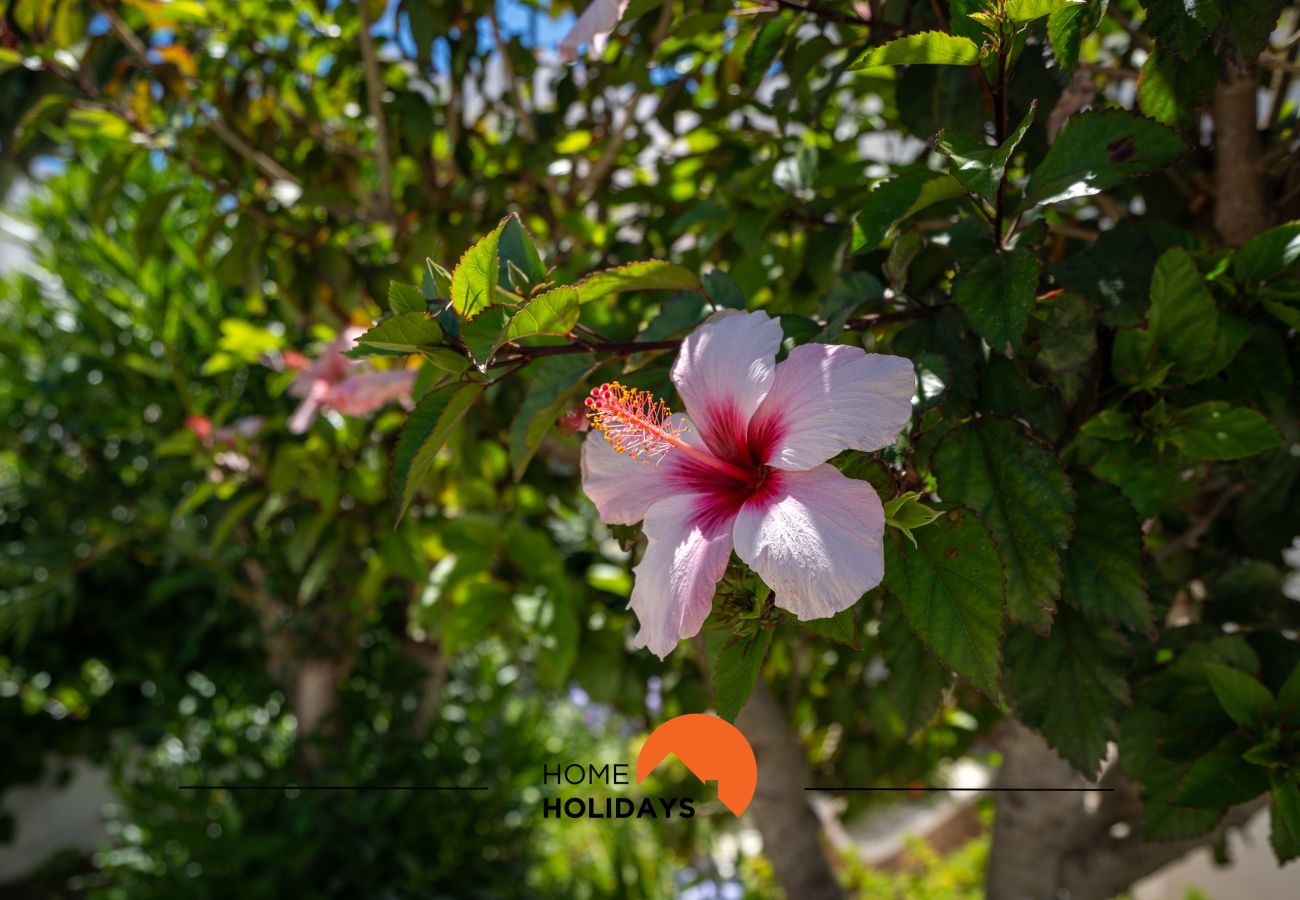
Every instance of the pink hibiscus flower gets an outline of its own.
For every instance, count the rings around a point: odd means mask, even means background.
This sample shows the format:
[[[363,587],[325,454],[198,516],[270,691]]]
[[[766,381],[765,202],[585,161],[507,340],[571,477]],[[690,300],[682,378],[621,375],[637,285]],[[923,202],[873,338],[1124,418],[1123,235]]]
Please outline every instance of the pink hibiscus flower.
[[[647,393],[613,383],[594,389],[587,402],[594,430],[582,447],[583,488],[607,524],[632,524],[641,520],[649,544],[637,568],[630,605],[641,625],[635,642],[664,658],[681,639],[697,634],[709,613],[717,582],[726,570],[732,549],[775,593],[775,603],[803,620],[827,617],[849,607],[882,580],[884,515],[880,499],[868,483],[848,478],[826,462],[844,449],[875,450],[891,444],[910,418],[915,376],[911,361],[843,345],[808,344],[796,347],[780,365],[775,360],[783,336],[779,322],[762,312],[727,314],[707,322],[686,339],[670,374],[690,416],[677,416]]]
[[[286,363],[302,370],[288,392],[292,396],[301,398],[302,402],[289,420],[288,427],[292,434],[302,434],[310,428],[321,408],[332,409],[349,416],[359,416],[380,408],[393,400],[409,397],[417,372],[407,369],[376,371],[366,371],[363,363],[349,359],[344,354],[353,347],[364,329],[352,327],[342,331],[317,359],[309,362],[299,354],[291,361],[286,353]]]

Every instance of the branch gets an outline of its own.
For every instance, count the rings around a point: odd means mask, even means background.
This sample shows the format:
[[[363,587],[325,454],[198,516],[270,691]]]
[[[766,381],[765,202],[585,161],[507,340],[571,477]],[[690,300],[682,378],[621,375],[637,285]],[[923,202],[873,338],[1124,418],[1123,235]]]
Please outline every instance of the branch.
[[[366,0],[358,0],[357,6],[360,25],[358,38],[363,61],[368,105],[375,122],[376,160],[379,169],[381,197],[380,207],[383,217],[395,224],[396,214],[393,204],[392,168],[386,122],[382,101],[383,90],[379,75],[377,59],[370,30]]]

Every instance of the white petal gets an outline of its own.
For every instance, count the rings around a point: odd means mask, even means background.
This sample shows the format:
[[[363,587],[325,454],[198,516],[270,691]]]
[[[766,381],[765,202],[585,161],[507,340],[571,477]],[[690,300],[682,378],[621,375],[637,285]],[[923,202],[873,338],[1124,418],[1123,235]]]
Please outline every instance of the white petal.
[[[882,538],[885,524],[882,503],[869,483],[848,478],[828,463],[806,471],[772,471],[769,490],[743,506],[735,522],[734,537],[736,552],[775,593],[775,604],[794,613],[801,620],[828,617],[855,604],[863,594],[881,582],[884,570]]]
[[[559,55],[563,62],[574,62],[577,58],[579,48],[584,44],[590,44],[589,55],[593,58],[599,57],[602,53],[608,37],[618,25],[628,7],[630,0],[593,0],[576,20],[571,30],[561,41],[558,46]]]
[[[634,570],[635,580],[629,606],[637,616],[641,626],[635,641],[637,647],[647,647],[662,659],[675,648],[679,640],[697,634],[710,612],[717,582],[725,572],[732,549],[731,519],[700,514],[700,499],[697,495],[679,494],[655,503],[646,514],[643,530],[649,542],[644,556]]]
[[[751,417],[771,388],[775,375],[775,357],[783,337],[779,321],[759,311],[750,313],[736,313],[707,322],[686,338],[671,371],[671,376],[691,418],[707,446],[721,458],[735,460],[745,447],[745,432]]]
[[[807,344],[797,347],[776,367],[774,383],[749,424],[748,441],[770,465],[785,469],[809,469],[828,460],[845,449],[874,450],[891,444],[911,417],[911,401],[915,388],[915,370],[911,361],[901,357],[866,353],[860,348],[844,345]]]
[[[625,454],[618,453],[609,443],[602,432],[592,431],[584,438],[581,454],[582,488],[596,506],[601,520],[607,524],[633,525],[644,518],[649,507],[671,490],[666,477],[669,466],[665,463],[659,466],[647,465]]]

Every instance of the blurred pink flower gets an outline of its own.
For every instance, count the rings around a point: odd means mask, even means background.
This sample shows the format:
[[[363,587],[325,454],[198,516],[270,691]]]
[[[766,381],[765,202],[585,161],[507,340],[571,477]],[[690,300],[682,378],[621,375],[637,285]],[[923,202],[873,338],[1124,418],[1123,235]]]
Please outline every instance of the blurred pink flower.
[[[716,586],[726,569],[732,550],[775,592],[775,603],[803,620],[828,617],[851,606],[882,579],[884,515],[880,499],[868,482],[848,478],[826,462],[844,449],[875,450],[891,444],[910,418],[915,376],[911,361],[843,345],[807,344],[794,348],[780,365],[774,361],[783,338],[780,323],[761,311],[718,316],[687,337],[670,374],[690,416],[677,416],[648,393],[614,383],[595,388],[587,402],[594,429],[582,449],[583,488],[607,524],[631,524],[642,520],[648,546],[638,567],[629,606],[641,622],[636,642],[664,658],[680,640],[698,633],[710,611]]]
[[[576,62],[580,46],[587,44],[589,58],[598,58],[602,54],[609,36],[616,28],[626,11],[630,0],[593,0],[576,20],[570,31],[559,43],[558,50],[561,62]]]
[[[351,327],[344,330],[328,345],[323,353],[304,367],[304,357],[291,351],[284,354],[286,364],[302,371],[289,389],[290,396],[302,398],[302,402],[289,420],[288,426],[290,433],[301,434],[308,430],[322,408],[335,410],[345,415],[360,416],[377,409],[394,400],[410,396],[416,375],[414,370],[363,371],[353,374],[355,369],[364,367],[363,363],[347,358],[344,354],[353,347],[364,329]]]

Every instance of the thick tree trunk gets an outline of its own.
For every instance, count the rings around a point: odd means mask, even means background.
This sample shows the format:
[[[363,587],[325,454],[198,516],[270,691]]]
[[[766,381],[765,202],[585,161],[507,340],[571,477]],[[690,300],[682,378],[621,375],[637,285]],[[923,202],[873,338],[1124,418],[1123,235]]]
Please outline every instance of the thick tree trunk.
[[[1267,795],[1230,810],[1212,832],[1184,841],[1147,842],[1142,831],[1142,810],[1135,784],[1114,764],[1106,773],[1100,785],[1114,790],[1100,795],[1068,792],[999,792],[986,884],[989,900],[1054,900],[1063,896],[1075,900],[1104,900],[1123,892],[1135,882],[1196,849],[1219,842],[1230,828],[1242,825],[1269,801]],[[1005,722],[1004,760],[997,786],[1080,787],[1087,783],[1034,732],[1016,721]],[[1087,798],[1103,798],[1094,805]]]
[[[1270,214],[1263,174],[1260,167],[1260,147],[1257,105],[1258,78],[1253,68],[1240,69],[1228,61],[1226,71],[1216,87],[1213,100],[1215,174],[1215,198],[1214,221],[1216,229],[1225,243],[1234,247],[1241,245],[1269,226]]]
[[[790,900],[841,900],[845,895],[834,874],[821,839],[822,829],[804,788],[812,783],[812,776],[805,752],[772,694],[761,679],[735,722],[753,748],[758,763],[758,787],[749,811],[762,836],[765,854],[772,864],[776,876]]]

